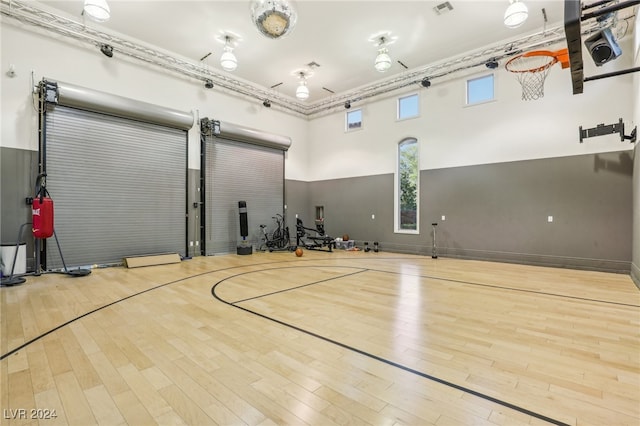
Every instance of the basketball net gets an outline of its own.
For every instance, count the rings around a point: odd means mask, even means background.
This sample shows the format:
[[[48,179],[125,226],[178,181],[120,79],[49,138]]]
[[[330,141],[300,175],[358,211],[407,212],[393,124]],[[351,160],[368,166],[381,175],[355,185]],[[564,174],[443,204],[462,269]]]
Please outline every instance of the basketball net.
[[[566,49],[554,52],[546,51],[533,51],[524,53],[515,57],[508,61],[505,65],[506,70],[515,74],[522,88],[522,100],[536,100],[544,97],[544,83],[551,68],[555,63],[560,61],[564,69],[568,66],[568,59]]]

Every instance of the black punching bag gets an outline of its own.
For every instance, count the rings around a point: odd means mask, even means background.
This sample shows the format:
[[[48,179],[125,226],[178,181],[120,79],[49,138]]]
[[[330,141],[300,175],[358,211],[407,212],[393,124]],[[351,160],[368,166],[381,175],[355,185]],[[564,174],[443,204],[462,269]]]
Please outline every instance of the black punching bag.
[[[240,225],[240,233],[244,241],[248,235],[248,229],[247,210],[246,201],[239,201],[238,204],[239,209]]]
[[[246,201],[239,201],[238,204],[239,210],[240,232],[242,239],[237,247],[237,255],[247,255],[252,254],[252,248],[251,244],[247,241],[248,231],[248,221],[247,212]]]

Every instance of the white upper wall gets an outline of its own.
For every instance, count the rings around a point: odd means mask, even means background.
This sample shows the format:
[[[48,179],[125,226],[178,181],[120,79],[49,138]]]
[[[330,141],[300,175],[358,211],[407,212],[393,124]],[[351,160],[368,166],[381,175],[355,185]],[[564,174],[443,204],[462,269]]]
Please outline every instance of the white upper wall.
[[[45,77],[51,79],[183,111],[192,111],[196,120],[204,117],[226,121],[264,131],[292,137],[292,145],[286,156],[286,179],[306,180],[307,140],[308,123],[306,119],[263,107],[260,102],[251,102],[215,89],[211,90],[205,88],[203,82],[185,77],[115,54],[113,58],[107,58],[97,48],[50,33],[35,33],[33,27],[26,27],[4,17],[0,27],[1,43],[1,110],[2,120],[0,146],[38,151],[38,115],[35,101],[31,94],[32,87]],[[189,168],[200,169],[200,142],[199,127],[197,123],[189,132]],[[11,63],[15,66],[16,76],[11,78],[6,74]]]
[[[416,137],[420,144],[420,166],[422,170],[441,168],[615,151],[634,148],[629,142],[621,143],[618,135],[601,136],[579,143],[579,125],[589,129],[601,123],[612,124],[623,118],[626,123],[633,119],[633,100],[639,97],[633,89],[633,76],[627,75],[585,83],[583,94],[573,96],[569,70],[554,64],[544,86],[544,98],[533,101],[521,101],[521,87],[514,75],[504,70],[504,62],[495,73],[496,101],[470,107],[465,105],[466,79],[488,74],[489,70],[483,67],[477,69],[477,73],[460,76],[452,75],[448,81],[433,80],[432,86],[426,89],[419,85],[370,104],[352,103],[352,109],[363,108],[363,129],[345,133],[345,109],[340,110],[330,115],[313,120],[310,124],[310,180],[322,180],[367,175],[394,173],[396,165],[396,144],[406,137]],[[586,76],[630,68],[632,55],[625,52],[632,49],[629,37],[621,45],[626,54],[597,69],[588,53],[584,51],[584,67]],[[421,113],[420,117],[400,122],[396,120],[397,97],[419,92]]]
[[[38,116],[31,93],[32,85],[45,77],[184,111],[193,111],[196,118],[209,117],[291,137],[293,144],[286,157],[286,179],[309,181],[393,173],[396,166],[396,143],[406,137],[416,137],[420,143],[421,169],[429,169],[615,151],[634,148],[631,143],[621,143],[617,135],[591,138],[579,144],[579,125],[589,129],[601,123],[612,124],[622,117],[625,122],[638,121],[638,73],[585,83],[584,94],[572,96],[569,72],[555,65],[546,81],[544,98],[536,101],[522,101],[520,87],[514,75],[505,71],[503,62],[496,73],[496,101],[470,107],[464,106],[466,78],[488,74],[488,69],[477,69],[477,74],[453,75],[446,81],[436,79],[428,90],[418,86],[375,100],[367,104],[353,103],[352,110],[361,107],[363,111],[363,130],[345,132],[345,109],[340,109],[326,116],[308,120],[263,107],[260,103],[217,91],[205,89],[201,82],[117,55],[110,59],[101,54],[97,48],[3,18],[0,24],[1,46],[1,146],[37,150]],[[622,44],[623,56],[597,69],[586,50],[584,54],[585,76],[631,67],[639,43],[637,30],[634,42],[629,36]],[[399,94],[421,93],[421,117],[401,122],[396,121],[396,100]],[[199,132],[197,124],[189,133],[189,168],[199,169]],[[6,73],[12,63],[17,75],[11,79]]]

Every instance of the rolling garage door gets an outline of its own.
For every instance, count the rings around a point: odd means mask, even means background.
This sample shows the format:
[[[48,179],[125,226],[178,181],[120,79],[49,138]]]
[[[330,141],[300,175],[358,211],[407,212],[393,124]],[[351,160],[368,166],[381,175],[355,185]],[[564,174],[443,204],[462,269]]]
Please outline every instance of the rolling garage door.
[[[273,217],[277,214],[284,214],[284,164],[285,152],[291,144],[290,138],[241,127],[228,123],[213,122],[206,119],[201,121],[203,162],[201,168],[204,195],[201,212],[204,224],[202,237],[204,254],[209,255],[234,252],[241,238],[240,234],[238,201],[247,201],[248,235],[247,240],[255,247],[259,247],[262,239],[260,225],[265,224],[270,232],[274,226]]]
[[[127,256],[168,252],[186,254],[187,162],[187,130],[192,116],[169,110],[169,121],[164,115],[165,111],[157,107],[84,89],[79,92],[65,91],[69,86],[60,87],[59,103],[47,109],[42,153],[47,177],[47,188],[55,204],[55,228],[67,267],[93,265],[118,264]],[[50,238],[46,252],[46,269],[56,269],[63,266],[57,249]],[[172,120],[179,116],[178,123]]]

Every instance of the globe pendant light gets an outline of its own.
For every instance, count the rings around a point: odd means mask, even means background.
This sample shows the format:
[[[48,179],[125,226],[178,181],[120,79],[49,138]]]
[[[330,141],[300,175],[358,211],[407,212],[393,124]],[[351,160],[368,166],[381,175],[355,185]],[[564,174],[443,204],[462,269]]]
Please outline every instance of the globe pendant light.
[[[296,98],[300,100],[305,100],[309,98],[309,90],[307,86],[306,79],[305,80],[303,76],[300,84],[297,88],[296,93]]]
[[[225,36],[225,43],[224,52],[220,59],[220,63],[222,67],[225,71],[234,71],[237,67],[237,59],[233,53],[233,49],[231,46],[231,36]]]
[[[234,71],[237,67],[237,59],[233,53],[231,48],[225,47],[225,51],[222,55],[220,61],[222,68],[226,71]]]
[[[527,20],[528,16],[528,9],[526,5],[522,2],[518,0],[510,0],[510,4],[506,10],[504,16],[504,24],[509,28],[518,28]]]
[[[89,18],[97,22],[104,22],[110,19],[110,9],[108,5],[106,0],[85,0],[83,10]]]
[[[384,72],[388,70],[391,66],[391,59],[388,53],[387,48],[383,47],[378,50],[378,54],[375,59],[374,66],[376,70],[380,72]]]

